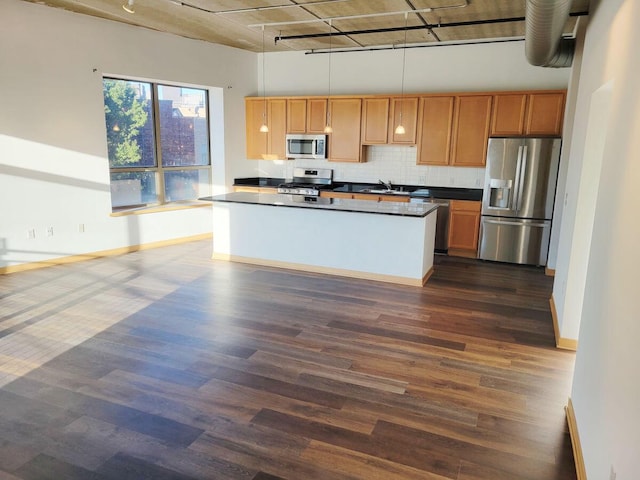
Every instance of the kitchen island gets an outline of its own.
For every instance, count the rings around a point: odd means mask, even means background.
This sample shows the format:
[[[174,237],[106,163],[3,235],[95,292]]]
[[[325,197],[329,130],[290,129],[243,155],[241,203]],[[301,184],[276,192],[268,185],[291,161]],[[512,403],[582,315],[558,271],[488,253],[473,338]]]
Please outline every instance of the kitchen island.
[[[419,286],[423,286],[432,272],[437,205],[429,203],[374,202],[358,200],[309,197],[290,195],[237,192],[200,199],[213,202],[213,258],[285,268]]]

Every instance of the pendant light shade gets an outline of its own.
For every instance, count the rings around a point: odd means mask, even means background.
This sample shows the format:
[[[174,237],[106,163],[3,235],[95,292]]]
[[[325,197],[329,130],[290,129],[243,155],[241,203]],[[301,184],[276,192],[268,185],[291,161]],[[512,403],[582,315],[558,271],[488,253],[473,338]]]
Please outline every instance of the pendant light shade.
[[[134,0],[129,0],[124,4],[123,3],[122,8],[127,12],[131,14],[133,14],[135,13],[134,4]]]
[[[403,115],[404,93],[404,84],[405,72],[406,54],[407,32],[407,26],[408,12],[405,12],[404,40],[402,62],[402,69],[401,92],[401,98],[399,118],[399,123],[395,129],[395,134],[399,135],[403,135],[406,133],[403,124]]]
[[[265,34],[264,32],[265,28],[263,24],[262,29],[262,73],[263,107],[263,121],[260,127],[259,131],[266,134],[269,130],[267,123],[267,107],[265,81]]]
[[[332,38],[332,21],[333,20],[329,19],[329,43],[328,66],[328,97],[326,115],[326,124],[324,128],[324,133],[328,134],[333,133],[330,116],[329,101],[331,94],[331,60]]]

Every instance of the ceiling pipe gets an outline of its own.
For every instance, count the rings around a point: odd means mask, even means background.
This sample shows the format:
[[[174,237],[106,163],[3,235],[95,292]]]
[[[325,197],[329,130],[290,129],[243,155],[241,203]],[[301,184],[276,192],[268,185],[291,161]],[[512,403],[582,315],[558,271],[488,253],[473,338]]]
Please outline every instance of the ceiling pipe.
[[[562,38],[563,31],[570,14],[571,0],[526,0],[525,23],[525,54],[530,64],[537,66],[563,68],[571,66],[575,48],[575,40]]]

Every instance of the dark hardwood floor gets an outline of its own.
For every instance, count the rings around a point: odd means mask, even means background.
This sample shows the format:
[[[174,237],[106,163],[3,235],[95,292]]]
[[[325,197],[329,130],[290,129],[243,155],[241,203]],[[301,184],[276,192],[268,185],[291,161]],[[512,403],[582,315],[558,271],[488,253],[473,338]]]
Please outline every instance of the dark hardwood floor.
[[[435,272],[426,287],[420,288],[211,261],[209,240],[0,277],[0,371],[13,372],[0,390],[0,479],[169,479],[332,480],[365,479],[547,480],[576,478],[563,408],[569,395],[574,354],[556,349],[548,303],[552,281],[540,269],[437,256]],[[39,357],[22,354],[31,342]]]

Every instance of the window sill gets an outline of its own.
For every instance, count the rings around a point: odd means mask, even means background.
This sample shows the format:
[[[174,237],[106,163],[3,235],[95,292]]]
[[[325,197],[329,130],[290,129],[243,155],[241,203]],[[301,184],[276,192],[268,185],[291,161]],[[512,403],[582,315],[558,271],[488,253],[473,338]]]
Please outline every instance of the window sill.
[[[128,208],[126,207],[115,210],[109,215],[112,217],[117,217],[131,215],[138,215],[171,211],[207,207],[211,207],[211,202],[191,201],[185,201],[183,202],[176,202],[160,205],[147,206]]]

